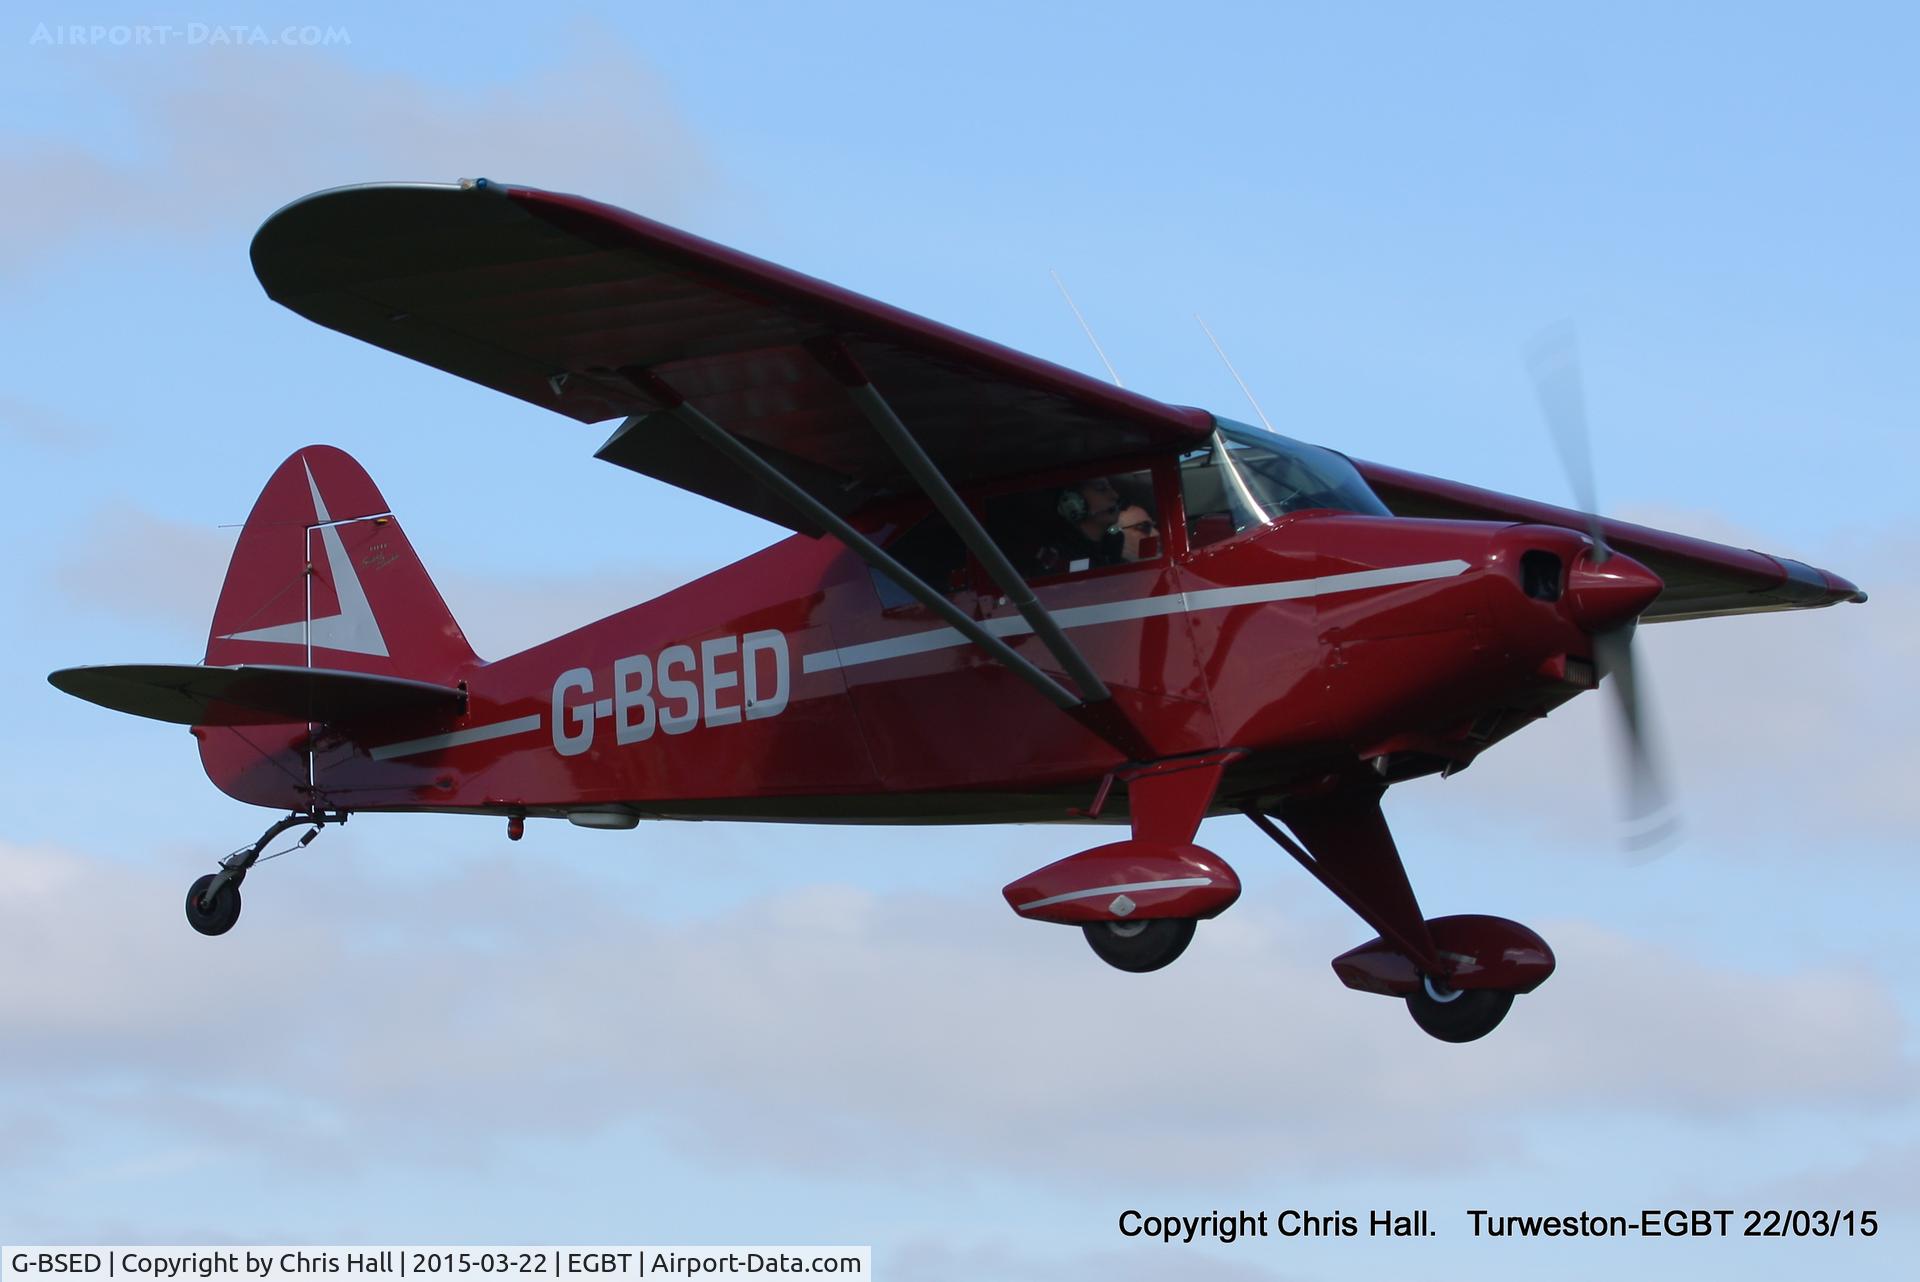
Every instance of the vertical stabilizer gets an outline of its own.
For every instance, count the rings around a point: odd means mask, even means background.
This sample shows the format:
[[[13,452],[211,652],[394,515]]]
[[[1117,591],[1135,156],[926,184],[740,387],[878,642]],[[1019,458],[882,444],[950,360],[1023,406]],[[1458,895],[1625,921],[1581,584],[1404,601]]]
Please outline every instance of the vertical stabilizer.
[[[271,476],[242,529],[215,612],[205,661],[212,666],[248,663],[312,666],[451,684],[478,660],[376,486],[354,458],[331,446],[308,446],[288,458]]]

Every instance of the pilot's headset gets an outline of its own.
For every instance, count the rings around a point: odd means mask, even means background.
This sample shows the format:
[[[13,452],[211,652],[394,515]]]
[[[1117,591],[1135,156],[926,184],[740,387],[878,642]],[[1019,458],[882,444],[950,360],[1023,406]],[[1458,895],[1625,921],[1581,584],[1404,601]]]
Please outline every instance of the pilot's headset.
[[[1078,485],[1060,491],[1056,503],[1056,510],[1059,516],[1069,523],[1077,525],[1091,516],[1091,509],[1083,492],[1087,485],[1104,483],[1109,492],[1114,493],[1117,506],[1118,495],[1109,482],[1101,478],[1093,481],[1082,482]]]

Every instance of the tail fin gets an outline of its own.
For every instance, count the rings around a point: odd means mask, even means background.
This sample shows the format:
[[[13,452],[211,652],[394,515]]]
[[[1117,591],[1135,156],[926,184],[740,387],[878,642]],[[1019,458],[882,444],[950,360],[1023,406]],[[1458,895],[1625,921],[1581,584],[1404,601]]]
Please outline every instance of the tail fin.
[[[269,664],[318,667],[449,684],[479,662],[378,489],[356,461],[340,449],[315,444],[293,454],[271,475],[242,530],[216,607],[205,660],[208,665]]]

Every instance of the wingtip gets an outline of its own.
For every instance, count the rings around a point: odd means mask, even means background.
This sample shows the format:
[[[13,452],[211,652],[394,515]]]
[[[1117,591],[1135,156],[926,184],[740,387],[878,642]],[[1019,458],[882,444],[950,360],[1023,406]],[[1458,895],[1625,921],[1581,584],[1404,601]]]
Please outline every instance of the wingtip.
[[[1828,570],[1821,569],[1817,571],[1825,581],[1830,598],[1835,602],[1864,603],[1868,600],[1868,594],[1850,581]]]

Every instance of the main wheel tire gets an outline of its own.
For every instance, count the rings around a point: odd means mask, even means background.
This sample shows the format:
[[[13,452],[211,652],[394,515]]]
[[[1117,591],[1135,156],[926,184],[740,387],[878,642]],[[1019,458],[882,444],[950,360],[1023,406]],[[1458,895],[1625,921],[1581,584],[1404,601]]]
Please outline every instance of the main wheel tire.
[[[211,904],[203,904],[203,896],[219,874],[207,874],[197,879],[191,886],[186,899],[185,910],[188,922],[199,933],[210,936],[222,935],[232,928],[241,913],[242,903],[238,881],[227,881],[214,897]]]
[[[1132,973],[1146,973],[1168,966],[1183,953],[1193,938],[1197,923],[1192,918],[1158,918],[1129,922],[1097,922],[1083,925],[1083,933],[1096,955],[1115,968]]]
[[[1450,990],[1423,979],[1422,986],[1405,998],[1411,1016],[1423,1031],[1440,1040],[1453,1043],[1465,1043],[1484,1037],[1500,1024],[1510,1010],[1514,997],[1511,991],[1488,989]]]

